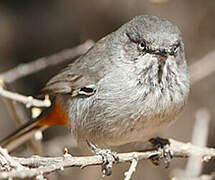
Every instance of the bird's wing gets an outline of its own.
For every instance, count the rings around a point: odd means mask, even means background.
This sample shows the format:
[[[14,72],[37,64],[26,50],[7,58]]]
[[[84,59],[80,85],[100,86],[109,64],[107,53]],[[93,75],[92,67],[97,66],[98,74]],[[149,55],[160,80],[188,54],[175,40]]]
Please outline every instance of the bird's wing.
[[[95,89],[95,85],[104,75],[106,70],[104,64],[105,63],[107,63],[107,56],[106,50],[107,51],[106,45],[109,37],[110,36],[106,36],[106,37],[97,42],[87,53],[79,58],[74,62],[73,63],[68,65],[65,69],[51,79],[49,81],[46,85],[42,91],[44,94],[44,92],[50,94],[72,94],[70,95],[75,96],[78,94],[82,94],[85,92],[90,94],[93,90],[94,87]]]
[[[95,91],[95,86],[96,82],[95,79],[90,78],[85,75],[81,73],[74,73],[69,66],[66,68],[58,74],[49,80],[45,87],[42,90],[43,95],[45,93],[52,95],[61,94],[69,94],[72,96],[74,96],[84,94],[88,96],[93,94]]]

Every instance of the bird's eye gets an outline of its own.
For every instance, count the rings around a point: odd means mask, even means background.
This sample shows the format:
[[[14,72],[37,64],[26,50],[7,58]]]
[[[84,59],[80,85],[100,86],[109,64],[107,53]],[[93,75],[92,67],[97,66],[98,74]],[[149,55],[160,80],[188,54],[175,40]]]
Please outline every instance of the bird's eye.
[[[146,50],[146,43],[143,41],[141,41],[138,45],[139,50],[143,51]]]
[[[171,49],[170,50],[169,54],[171,55],[175,55],[177,52],[180,45],[180,43],[173,45]]]

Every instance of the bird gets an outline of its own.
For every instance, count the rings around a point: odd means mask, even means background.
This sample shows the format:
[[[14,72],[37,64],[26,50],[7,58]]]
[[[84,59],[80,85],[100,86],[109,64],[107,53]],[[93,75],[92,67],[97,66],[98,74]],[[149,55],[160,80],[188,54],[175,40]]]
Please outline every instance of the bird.
[[[83,55],[70,64],[60,72],[49,80],[45,87],[42,89],[42,93],[54,97],[54,101],[48,112],[41,116],[26,123],[13,133],[0,141],[0,145],[6,148],[12,146],[13,142],[22,137],[33,130],[55,125],[62,125],[71,128],[71,136],[76,140],[77,144],[89,142],[101,148],[107,148],[135,142],[142,142],[146,141],[175,122],[175,120],[184,108],[187,101],[190,89],[190,79],[184,51],[184,46],[181,33],[177,26],[165,18],[149,15],[141,15],[135,17],[115,31],[107,35],[101,39]]]

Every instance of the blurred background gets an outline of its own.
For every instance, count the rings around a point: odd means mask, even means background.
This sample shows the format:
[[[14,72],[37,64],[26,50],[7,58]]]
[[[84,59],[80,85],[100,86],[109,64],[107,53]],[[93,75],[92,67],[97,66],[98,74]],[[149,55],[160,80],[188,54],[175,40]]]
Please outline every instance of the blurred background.
[[[165,17],[177,24],[182,32],[185,45],[186,55],[189,65],[190,65],[204,58],[215,49],[215,1],[207,0],[119,0],[74,0],[70,1],[64,0],[59,1],[55,0],[29,0],[9,1],[0,1],[0,72],[6,71],[22,63],[26,63],[41,57],[50,55],[58,52],[64,49],[76,46],[88,39],[96,41],[107,34],[115,30],[121,25],[137,15],[144,14],[150,14]],[[175,124],[162,134],[163,137],[169,137],[183,141],[191,141],[192,134],[192,130],[194,126],[196,112],[202,108],[206,108],[210,115],[211,119],[209,127],[208,141],[207,146],[215,147],[215,134],[214,130],[215,126],[215,73],[213,73],[192,85],[189,101],[183,113]],[[61,68],[66,66],[70,61],[66,62],[20,79],[9,85],[9,89],[26,95],[37,95],[50,77],[58,72]],[[169,179],[172,172],[176,169],[184,169],[186,165],[186,160],[180,159],[174,159],[169,169],[153,166],[149,161],[140,161],[133,179],[148,179],[159,180]],[[59,141],[60,137],[62,140],[69,132],[69,130],[61,127],[53,127],[44,132],[44,136],[42,147],[43,155],[55,156],[62,155],[64,147],[71,147],[70,142]],[[91,179],[102,179],[100,167],[89,167],[82,170],[75,168],[71,168],[61,172],[53,173],[47,177],[51,179],[74,179],[78,180]],[[14,130],[18,125],[11,116],[6,107],[4,102],[0,100],[0,138],[4,137]],[[119,164],[114,167],[112,176],[104,178],[110,180],[123,179],[124,173],[128,168],[130,164]],[[27,157],[33,153],[32,150],[24,146],[17,149],[13,154]],[[206,174],[215,171],[215,161],[205,164],[202,173]],[[75,155],[80,154],[80,149],[75,148],[71,148],[70,152]],[[24,116],[27,121],[29,112],[22,105]],[[214,63],[215,56],[211,56],[210,62]],[[208,70],[202,68],[203,72]],[[129,150],[129,148],[122,151]]]

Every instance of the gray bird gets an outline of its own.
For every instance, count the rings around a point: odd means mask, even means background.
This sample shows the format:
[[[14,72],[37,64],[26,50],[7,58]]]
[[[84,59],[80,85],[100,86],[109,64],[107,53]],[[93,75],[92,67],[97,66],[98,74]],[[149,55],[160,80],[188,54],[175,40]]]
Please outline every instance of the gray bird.
[[[65,125],[71,127],[71,131],[78,144],[87,141],[97,145],[103,148],[125,144],[140,141],[145,141],[152,137],[157,133],[167,127],[175,121],[175,119],[182,110],[187,100],[190,87],[189,75],[184,52],[184,46],[179,29],[167,19],[159,17],[146,15],[136,17],[127,23],[123,25],[117,30],[101,39],[85,54],[69,65],[49,81],[43,90],[44,92],[56,97],[55,103],[52,108],[49,114],[44,117],[36,119],[25,125],[0,143],[5,147],[9,146],[14,140],[21,137],[32,129],[38,128],[45,125]]]

